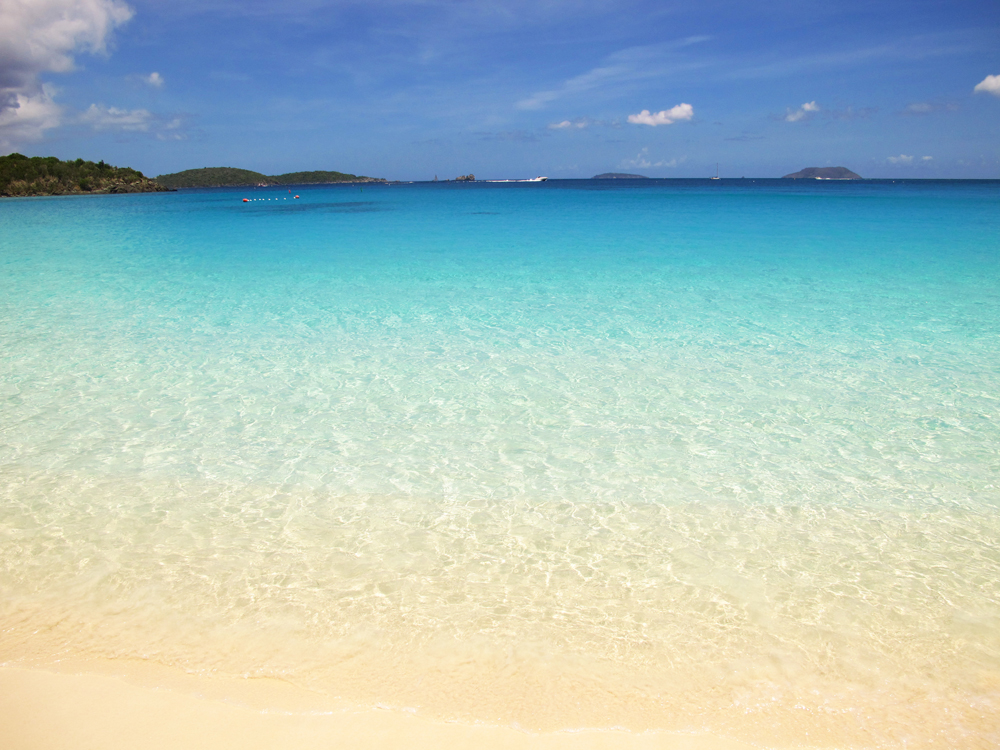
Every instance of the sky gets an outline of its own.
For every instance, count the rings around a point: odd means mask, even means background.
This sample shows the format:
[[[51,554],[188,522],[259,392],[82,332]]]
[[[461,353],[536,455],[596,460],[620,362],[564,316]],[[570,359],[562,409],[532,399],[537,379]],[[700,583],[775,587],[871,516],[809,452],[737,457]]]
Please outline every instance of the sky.
[[[658,177],[706,177],[718,172],[724,177],[777,177],[810,166],[844,166],[870,178],[1000,178],[1000,3],[995,0],[753,0],[365,0],[0,0],[0,153],[82,158],[136,168],[150,176],[208,166],[234,166],[271,174],[320,168],[402,180],[446,179],[473,172],[477,178],[586,178],[609,170]]]

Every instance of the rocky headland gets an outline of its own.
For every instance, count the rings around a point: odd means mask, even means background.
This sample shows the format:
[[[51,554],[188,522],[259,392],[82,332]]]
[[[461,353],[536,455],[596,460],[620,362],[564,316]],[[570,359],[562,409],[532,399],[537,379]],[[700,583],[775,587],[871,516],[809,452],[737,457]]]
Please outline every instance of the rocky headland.
[[[77,194],[106,194],[163,192],[169,189],[144,176],[141,172],[127,167],[117,167],[107,164],[103,160],[97,163],[80,159],[73,161],[62,161],[55,157],[27,157],[17,152],[0,157],[0,197],[18,197]]]

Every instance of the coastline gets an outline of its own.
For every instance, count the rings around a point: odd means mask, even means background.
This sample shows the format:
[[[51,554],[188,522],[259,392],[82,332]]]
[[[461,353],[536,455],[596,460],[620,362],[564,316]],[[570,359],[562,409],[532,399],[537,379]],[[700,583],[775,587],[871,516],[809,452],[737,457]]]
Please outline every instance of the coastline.
[[[217,666],[167,662],[143,649],[119,650],[113,656],[77,649],[63,627],[30,618],[35,636],[0,644],[0,746],[14,750],[105,750],[214,749],[265,750],[287,746],[289,737],[300,750],[338,746],[376,750],[475,748],[487,750],[633,750],[748,750],[752,748],[795,750],[882,748],[988,748],[999,734],[997,675],[982,669],[975,690],[932,684],[912,677],[888,681],[878,690],[829,674],[820,681],[791,673],[778,680],[743,672],[750,665],[731,664],[728,675],[706,666],[706,675],[633,674],[631,686],[593,663],[594,671],[572,675],[541,654],[518,656],[504,667],[483,653],[478,659],[466,649],[452,661],[439,654],[384,661],[360,651],[342,657],[339,680],[308,680],[294,670],[267,670],[255,662],[246,642],[210,643],[221,655]],[[235,672],[222,652],[243,653],[245,673]],[[72,629],[91,631],[102,626],[78,619]]]
[[[39,669],[0,665],[0,738],[9,750],[79,750],[83,748],[161,750],[183,747],[189,750],[267,750],[281,746],[309,750],[339,746],[359,750],[391,748],[422,750],[475,747],[484,750],[657,750],[750,750],[754,745],[706,734],[591,729],[543,733],[529,732],[516,727],[428,719],[405,710],[356,706],[301,689],[275,678],[200,677],[153,663],[117,661],[66,661]]]

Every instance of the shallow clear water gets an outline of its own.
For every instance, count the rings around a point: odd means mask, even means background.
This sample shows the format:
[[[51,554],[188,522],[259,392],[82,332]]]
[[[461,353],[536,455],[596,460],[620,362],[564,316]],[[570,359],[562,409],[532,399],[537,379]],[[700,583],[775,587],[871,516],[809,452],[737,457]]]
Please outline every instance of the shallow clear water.
[[[77,655],[149,658],[192,670],[271,675],[363,702],[415,708],[430,715],[548,729],[587,726],[697,730],[758,741],[869,746],[989,746],[1000,741],[1000,298],[1000,183],[832,183],[655,181],[625,185],[570,181],[525,185],[427,185],[300,188],[298,201],[282,189],[195,191],[163,195],[7,200],[0,207],[0,650],[9,661]]]

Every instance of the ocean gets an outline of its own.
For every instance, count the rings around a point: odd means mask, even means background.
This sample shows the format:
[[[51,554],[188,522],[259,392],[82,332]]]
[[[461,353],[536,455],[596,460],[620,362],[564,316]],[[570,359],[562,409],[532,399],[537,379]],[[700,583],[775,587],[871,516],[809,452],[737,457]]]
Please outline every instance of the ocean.
[[[43,666],[71,658],[150,661],[198,674],[276,677],[320,694],[448,721],[503,725],[539,733],[586,728],[694,733],[779,747],[996,747],[1000,739],[1000,181],[570,180],[527,184],[439,183],[192,190],[169,194],[13,199],[0,202],[0,663]]]

